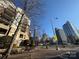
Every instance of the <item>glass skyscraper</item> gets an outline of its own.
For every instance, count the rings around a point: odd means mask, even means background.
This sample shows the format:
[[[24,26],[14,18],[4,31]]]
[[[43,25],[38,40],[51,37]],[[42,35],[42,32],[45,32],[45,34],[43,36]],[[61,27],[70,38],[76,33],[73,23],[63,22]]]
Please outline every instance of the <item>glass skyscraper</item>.
[[[79,34],[76,27],[71,23],[68,21],[63,25],[63,27],[64,31],[67,36],[67,37],[71,38],[68,40],[74,41],[78,39],[79,38]]]
[[[67,38],[65,34],[63,29],[61,29],[55,28],[56,36],[57,34],[58,43],[61,44],[67,44]]]

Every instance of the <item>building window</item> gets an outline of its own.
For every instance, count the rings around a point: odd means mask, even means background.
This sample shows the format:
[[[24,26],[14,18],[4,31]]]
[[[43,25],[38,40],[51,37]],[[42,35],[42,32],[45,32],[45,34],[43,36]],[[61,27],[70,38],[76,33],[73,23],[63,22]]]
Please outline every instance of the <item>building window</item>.
[[[0,34],[4,34],[8,31],[5,29],[0,28]]]
[[[20,38],[23,38],[23,34],[20,34]]]

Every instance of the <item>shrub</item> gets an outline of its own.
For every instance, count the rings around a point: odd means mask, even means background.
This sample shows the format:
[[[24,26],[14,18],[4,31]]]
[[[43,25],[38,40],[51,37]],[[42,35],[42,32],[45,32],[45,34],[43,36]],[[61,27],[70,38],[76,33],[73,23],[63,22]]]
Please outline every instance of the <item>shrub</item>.
[[[4,46],[2,47],[0,45],[0,48],[6,48],[10,46],[9,45],[11,41],[12,37],[8,36],[2,36],[4,37],[0,37],[0,44]]]

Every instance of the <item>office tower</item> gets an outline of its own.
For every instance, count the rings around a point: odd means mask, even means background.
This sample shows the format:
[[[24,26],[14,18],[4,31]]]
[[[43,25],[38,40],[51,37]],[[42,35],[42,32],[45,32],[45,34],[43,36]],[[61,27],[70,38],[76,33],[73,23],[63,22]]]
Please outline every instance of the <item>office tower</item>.
[[[67,38],[63,30],[64,29],[61,29],[55,28],[56,35],[58,40],[58,44],[67,44]]]
[[[79,34],[76,27],[71,23],[68,21],[63,25],[63,27],[64,31],[68,38],[68,42],[71,43],[75,43],[76,40],[79,39]]]

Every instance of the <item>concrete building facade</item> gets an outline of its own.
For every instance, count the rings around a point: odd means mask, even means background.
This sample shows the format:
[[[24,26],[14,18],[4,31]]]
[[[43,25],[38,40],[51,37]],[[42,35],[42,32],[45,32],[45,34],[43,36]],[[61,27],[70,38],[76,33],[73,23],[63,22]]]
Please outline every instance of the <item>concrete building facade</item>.
[[[5,0],[1,0],[0,3],[0,36],[6,36],[6,33],[9,31],[8,36],[13,36],[15,31],[16,31],[16,29],[20,20],[21,20],[21,17],[24,12],[24,10],[20,9],[22,8],[17,7],[11,2],[7,0],[3,1]],[[16,40],[15,40],[14,44],[18,46],[21,44],[19,43],[23,41],[21,40],[29,40],[29,34],[30,30],[29,32],[30,26],[30,21],[26,14],[25,13],[22,19],[22,21],[20,27],[16,36]],[[10,29],[10,31],[8,30]]]
[[[68,38],[68,41],[71,43],[75,43],[75,41],[79,39],[79,34],[76,27],[71,23],[68,21],[63,25],[63,27],[64,31]]]
[[[55,28],[56,36],[57,34],[58,44],[67,44],[67,38],[65,34],[63,29],[61,29]]]
[[[22,41],[30,40],[29,39],[29,34],[30,30],[29,32],[30,28],[30,21],[28,17],[26,15],[25,13],[22,19],[22,21],[20,27],[16,36],[16,39],[14,43],[15,45],[19,46]],[[21,19],[22,15],[24,12],[21,8],[17,8],[16,11],[17,12],[16,15],[15,19],[11,26],[12,27],[9,33],[9,34],[11,37],[14,33],[17,27],[19,22]],[[17,45],[17,43],[18,43],[18,44]]]
[[[0,36],[4,36],[8,30],[9,28],[9,24],[10,26],[13,20],[14,22],[14,19],[16,15],[16,7],[13,3],[6,0],[4,1],[5,0],[0,0]]]

